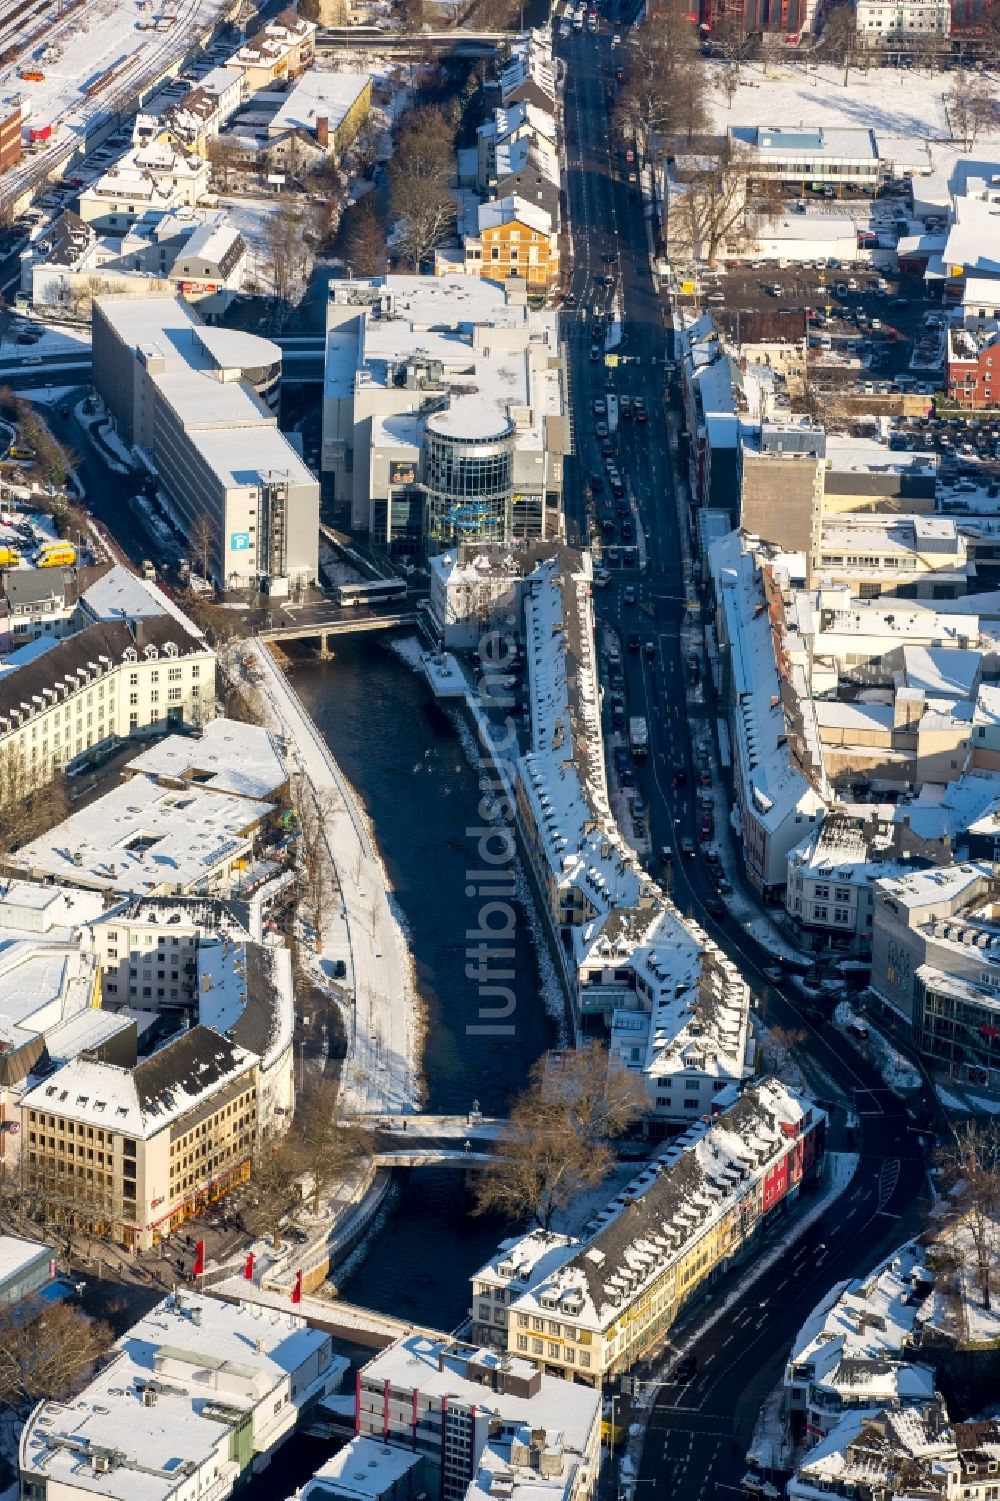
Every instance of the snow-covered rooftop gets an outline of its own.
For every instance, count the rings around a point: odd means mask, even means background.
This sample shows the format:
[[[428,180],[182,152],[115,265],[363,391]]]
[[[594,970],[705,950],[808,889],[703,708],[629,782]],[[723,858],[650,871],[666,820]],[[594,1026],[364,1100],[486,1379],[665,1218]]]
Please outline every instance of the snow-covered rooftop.
[[[302,128],[314,133],[319,119],[326,118],[332,139],[334,132],[371,83],[371,75],[358,72],[321,72],[310,69],[296,81],[285,96],[280,108],[269,124],[269,133]]]
[[[161,739],[127,763],[127,770],[162,782],[177,781],[193,783],[209,790],[258,799],[270,799],[289,779],[282,754],[271,732],[263,727],[219,717],[207,722],[198,737],[174,735]]]
[[[272,804],[194,787],[177,790],[165,789],[145,776],[137,776],[121,784],[47,833],[21,847],[10,862],[31,873],[99,890],[154,894],[207,890],[213,881],[252,846],[252,833],[272,808]]]
[[[597,1215],[571,1257],[564,1259],[560,1249],[553,1252],[554,1267],[540,1278],[531,1271],[526,1289],[510,1279],[509,1313],[557,1316],[559,1310],[595,1331],[614,1323],[668,1267],[689,1255],[692,1244],[731,1212],[734,1202],[765,1176],[777,1158],[787,1153],[789,1140],[817,1126],[824,1117],[816,1107],[775,1079],[763,1079],[744,1093],[730,1108],[709,1119],[694,1123],[637,1176],[636,1180]],[[521,1258],[521,1241],[505,1253],[512,1270]],[[498,1273],[506,1262],[497,1262]]]
[[[239,1477],[240,1466],[230,1453],[234,1425],[252,1417],[252,1450],[264,1451],[290,1430],[303,1403],[338,1387],[349,1362],[332,1354],[329,1334],[309,1328],[295,1313],[225,1302],[194,1292],[177,1293],[158,1304],[116,1342],[117,1354],[71,1404],[43,1403],[35,1409],[22,1434],[20,1456],[23,1473],[47,1480],[49,1486],[88,1491],[109,1501],[162,1501],[193,1492],[227,1495]]]

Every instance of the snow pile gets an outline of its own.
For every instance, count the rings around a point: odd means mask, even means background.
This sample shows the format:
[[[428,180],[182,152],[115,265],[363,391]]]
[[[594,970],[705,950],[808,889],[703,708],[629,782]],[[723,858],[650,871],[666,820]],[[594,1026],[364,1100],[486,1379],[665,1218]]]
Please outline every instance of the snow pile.
[[[921,1087],[922,1079],[917,1069],[876,1029],[866,1019],[862,1020],[848,1002],[842,1001],[835,1009],[833,1019],[838,1026],[846,1030],[854,1023],[864,1025],[869,1033],[866,1040],[857,1039],[860,1049],[885,1080],[890,1089],[897,1093],[916,1090]]]

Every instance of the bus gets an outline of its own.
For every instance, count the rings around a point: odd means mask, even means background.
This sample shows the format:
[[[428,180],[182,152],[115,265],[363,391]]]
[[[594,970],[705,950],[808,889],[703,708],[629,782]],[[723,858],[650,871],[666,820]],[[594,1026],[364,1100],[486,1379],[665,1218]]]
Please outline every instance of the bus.
[[[14,460],[24,462],[33,461],[36,456],[33,449],[23,444],[13,444],[8,450],[8,457]]]
[[[407,583],[400,579],[335,584],[333,590],[335,602],[342,606],[373,606],[399,599],[405,598],[407,591]]]

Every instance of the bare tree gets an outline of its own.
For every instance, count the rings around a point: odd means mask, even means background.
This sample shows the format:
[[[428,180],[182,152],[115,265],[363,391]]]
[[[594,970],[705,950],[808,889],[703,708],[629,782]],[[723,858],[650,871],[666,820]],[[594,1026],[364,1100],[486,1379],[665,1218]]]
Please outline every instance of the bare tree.
[[[337,244],[339,254],[354,275],[371,276],[377,273],[385,245],[385,233],[375,195],[369,192],[349,208],[342,218]]]
[[[240,155],[239,148],[233,140],[224,136],[217,136],[208,141],[206,148],[206,156],[211,166],[213,184],[224,192],[229,190],[233,177],[237,170]]]
[[[643,142],[648,155],[656,150],[668,153],[678,136],[690,141],[707,127],[708,117],[705,99],[706,74],[698,55],[695,35],[686,10],[675,0],[669,0],[655,19],[632,33],[625,81],[619,93],[615,111],[618,130]]]
[[[217,538],[217,526],[207,514],[201,511],[194,517],[189,529],[189,541],[193,551],[200,561],[202,576],[207,584],[209,580],[209,559]]]
[[[476,1181],[476,1213],[498,1211],[511,1221],[529,1218],[548,1229],[555,1214],[573,1201],[581,1192],[602,1182],[614,1162],[609,1142],[644,1113],[649,1103],[641,1080],[630,1074],[596,1042],[560,1056],[543,1058],[532,1069],[529,1086],[513,1105],[510,1126],[498,1146],[498,1154]]]
[[[47,1399],[64,1401],[76,1392],[91,1375],[100,1357],[112,1344],[114,1335],[108,1326],[90,1319],[79,1309],[64,1302],[47,1302],[34,1298],[0,1311],[0,1403],[16,1409]]]
[[[330,789],[317,789],[304,779],[299,784],[296,812],[300,834],[301,854],[300,871],[305,912],[313,930],[314,945],[317,952],[322,950],[330,904],[334,895],[334,869],[328,844],[327,825],[334,817],[338,807],[337,795]]]
[[[355,1172],[369,1154],[363,1132],[338,1120],[338,1091],[334,1081],[324,1079],[307,1091],[297,1105],[296,1116],[287,1140],[289,1156],[299,1172],[308,1174],[312,1181],[312,1213],[319,1214],[323,1197],[334,1184],[342,1181]]]
[[[278,1249],[281,1244],[281,1227],[297,1201],[295,1184],[296,1168],[289,1151],[286,1138],[277,1142],[272,1139],[261,1141],[253,1157],[247,1203],[241,1214],[242,1223],[249,1234],[270,1235],[273,1248]]]
[[[400,225],[399,244],[417,271],[431,250],[453,229],[456,215],[456,202],[452,187],[454,172],[454,130],[439,108],[426,105],[412,113],[402,131],[390,167],[390,206],[393,217]]]
[[[945,92],[945,102],[952,135],[956,139],[960,140],[965,151],[971,150],[981,132],[988,129],[995,122],[996,112],[992,89],[988,80],[981,75],[971,75],[964,72],[956,76],[956,82]]]
[[[976,1281],[984,1310],[991,1311],[993,1276],[1000,1252],[1000,1126],[994,1119],[984,1123],[972,1121],[958,1131],[953,1144],[939,1154],[944,1183],[951,1188],[955,1211],[950,1229],[952,1246],[963,1230],[969,1237],[973,1248]]]
[[[64,775],[60,769],[49,770],[47,762],[32,764],[20,744],[9,741],[0,750],[0,856],[9,853],[45,833],[64,820],[68,813],[68,800]]]
[[[267,247],[267,263],[274,297],[281,302],[290,302],[304,281],[311,261],[310,243],[315,245],[317,237],[317,215],[313,204],[305,203],[290,193],[282,193],[264,222],[264,240]]]
[[[755,163],[753,152],[727,135],[686,162],[671,210],[671,230],[678,233],[689,253],[715,265],[723,245],[742,249],[757,226],[773,209],[774,196],[768,183],[762,183],[752,196],[747,192],[747,181]]]
[[[843,86],[847,88],[851,65],[856,62],[859,47],[854,10],[850,5],[839,5],[828,14],[823,28],[819,51],[821,55],[836,63],[840,63],[844,66]]]

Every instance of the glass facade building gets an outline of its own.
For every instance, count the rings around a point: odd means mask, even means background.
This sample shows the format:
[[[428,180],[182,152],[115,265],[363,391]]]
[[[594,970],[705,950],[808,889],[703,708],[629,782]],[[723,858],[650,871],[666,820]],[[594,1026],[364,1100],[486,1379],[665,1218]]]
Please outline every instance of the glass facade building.
[[[512,421],[501,412],[490,413],[487,420],[466,420],[463,433],[461,407],[437,414],[428,419],[424,455],[424,478],[426,502],[426,537],[429,545],[448,546],[461,541],[507,541],[512,536],[513,472],[515,428]]]

